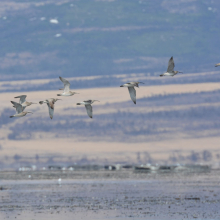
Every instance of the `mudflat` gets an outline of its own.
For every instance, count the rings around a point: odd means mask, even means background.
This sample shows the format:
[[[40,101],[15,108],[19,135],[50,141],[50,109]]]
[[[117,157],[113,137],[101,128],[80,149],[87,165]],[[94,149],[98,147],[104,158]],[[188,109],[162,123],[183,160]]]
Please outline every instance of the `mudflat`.
[[[210,170],[193,172],[185,171],[174,172],[166,171],[158,173],[146,172],[135,172],[134,170],[108,171],[104,170],[94,171],[51,171],[46,171],[6,172],[0,172],[0,219],[34,220],[59,219],[65,220],[76,219],[115,219],[119,220],[124,219],[177,219],[220,219],[219,209],[220,205],[220,170]]]

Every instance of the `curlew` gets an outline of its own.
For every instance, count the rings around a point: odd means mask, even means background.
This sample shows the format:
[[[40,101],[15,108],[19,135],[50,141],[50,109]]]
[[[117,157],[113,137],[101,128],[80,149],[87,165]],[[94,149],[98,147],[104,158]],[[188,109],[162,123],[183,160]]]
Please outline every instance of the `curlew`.
[[[169,61],[168,64],[167,72],[165,72],[165,73],[160,75],[161,77],[164,76],[173,76],[177,74],[178,73],[182,73],[184,72],[174,71],[175,64],[174,63],[173,56],[172,56]]]
[[[12,116],[10,116],[10,118],[17,117],[22,117],[29,113],[30,113],[34,114],[31,112],[23,112],[23,108],[21,104],[19,103],[17,103],[13,101],[11,101],[11,102],[16,109],[16,114]]]
[[[100,102],[97,100],[87,100],[79,103],[76,104],[79,105],[85,105],[85,107],[87,111],[88,116],[91,118],[93,117],[92,114],[92,108],[91,104],[95,102],[96,101]]]
[[[138,87],[139,89],[139,83],[145,84],[142,82],[130,82],[125,84],[124,84],[119,87],[127,87],[132,101],[134,102],[135,105],[136,103],[136,91],[134,87]]]
[[[28,96],[24,95],[20,95],[22,96],[13,97],[16,98],[20,98],[19,103],[20,104],[22,105],[23,109],[23,110],[27,107],[33,104],[38,104],[36,103],[26,101],[26,97]],[[14,105],[13,107],[15,107]]]
[[[220,66],[220,63],[218,63],[214,66],[216,67]]]
[[[56,95],[58,96],[73,96],[75,94],[80,94],[75,92],[70,91],[70,85],[69,81],[61,77],[59,77],[60,79],[63,83],[64,84],[64,88],[63,88],[59,90],[64,90],[63,93],[59,94]]]
[[[57,100],[61,100],[62,99],[58,99],[50,98],[51,99],[47,99],[43,101],[40,101],[39,104],[43,105],[41,104],[46,103],[48,107],[49,113],[50,118],[52,119],[53,118],[54,110],[54,105]]]

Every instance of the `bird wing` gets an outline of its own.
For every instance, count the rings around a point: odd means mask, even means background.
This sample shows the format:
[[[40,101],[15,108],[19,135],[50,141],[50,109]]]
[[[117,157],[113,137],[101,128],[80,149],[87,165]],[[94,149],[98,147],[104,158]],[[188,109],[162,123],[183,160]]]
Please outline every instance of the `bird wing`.
[[[85,100],[83,101],[85,104],[89,104],[87,105],[91,104],[92,100]]]
[[[130,95],[131,98],[135,105],[136,103],[136,91],[134,87],[128,87],[128,88]]]
[[[85,105],[85,107],[87,111],[88,116],[91,118],[92,118],[92,106],[90,105]]]
[[[62,82],[63,82],[64,86],[64,93],[68,93],[70,89],[70,85],[69,81],[68,81],[65,79],[61,77],[59,77]]]
[[[25,102],[26,101],[26,97],[28,96],[25,95],[20,95],[22,96],[18,96],[14,98],[20,98],[19,104],[20,103],[21,104]]]
[[[174,62],[173,57],[171,57],[168,63],[167,73],[168,72],[172,72],[173,71],[175,66]]]
[[[49,102],[48,100],[48,103],[50,107],[50,108],[54,109],[54,102],[55,104],[54,100],[50,100]]]
[[[23,109],[22,105],[16,102],[12,101],[11,102],[14,106],[16,109],[16,113],[18,114],[22,112],[23,110]]]
[[[47,103],[49,112],[49,115],[51,119],[53,118],[54,108],[54,106],[52,109],[50,103]]]

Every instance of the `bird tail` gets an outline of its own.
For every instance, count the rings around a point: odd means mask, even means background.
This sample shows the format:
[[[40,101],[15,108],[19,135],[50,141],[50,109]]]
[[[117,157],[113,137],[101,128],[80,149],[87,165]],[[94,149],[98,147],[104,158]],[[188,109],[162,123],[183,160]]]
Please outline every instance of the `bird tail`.
[[[162,74],[159,76],[162,77],[164,75]]]
[[[10,116],[10,118],[13,118],[15,116]]]
[[[41,101],[38,103],[42,105],[43,103],[43,101]]]
[[[81,105],[81,103],[77,103],[76,105]]]
[[[61,94],[57,94],[57,96],[61,96]]]

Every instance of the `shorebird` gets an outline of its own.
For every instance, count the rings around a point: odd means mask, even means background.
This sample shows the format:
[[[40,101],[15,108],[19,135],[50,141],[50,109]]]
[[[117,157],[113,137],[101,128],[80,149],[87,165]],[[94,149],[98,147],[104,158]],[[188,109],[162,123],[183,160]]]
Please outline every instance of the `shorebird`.
[[[10,116],[10,118],[17,117],[22,117],[26,115],[27,113],[31,113],[34,114],[31,112],[23,112],[23,108],[21,104],[19,103],[17,103],[13,101],[11,101],[11,102],[16,109],[16,114],[12,116]]]
[[[128,89],[131,99],[134,103],[135,105],[136,103],[136,91],[134,87],[138,87],[139,89],[139,83],[145,84],[142,82],[131,82],[124,84],[119,87],[128,87]]]
[[[52,119],[53,117],[54,109],[54,105],[57,100],[61,100],[62,99],[56,99],[52,98],[42,101],[40,101],[39,104],[43,105],[41,104],[46,103],[48,107],[49,113],[50,118]]]
[[[69,81],[61,77],[59,77],[62,82],[63,82],[64,86],[65,87],[59,90],[64,90],[62,94],[57,94],[57,96],[73,96],[75,94],[80,94],[75,92],[70,91],[70,85]]]
[[[216,67],[220,66],[220,63],[218,63],[214,66]]]
[[[76,104],[79,105],[85,105],[85,107],[87,111],[88,116],[91,118],[92,118],[92,108],[91,104],[95,102],[96,101],[100,102],[97,100],[88,100],[84,101]]]
[[[28,102],[26,100],[27,95],[20,95],[22,96],[13,97],[16,98],[20,98],[19,104],[21,104],[23,108],[23,110],[27,107],[33,104],[37,104],[38,103]],[[14,105],[13,107],[15,107]]]
[[[160,75],[161,77],[164,76],[173,76],[177,74],[178,73],[182,73],[184,72],[174,71],[175,64],[174,63],[173,56],[172,56],[169,61],[168,64],[167,72],[165,72],[165,73]]]

